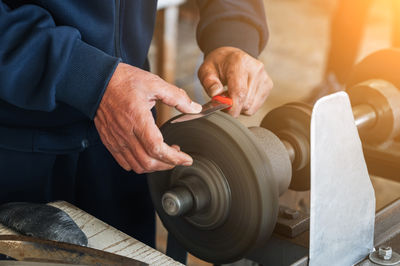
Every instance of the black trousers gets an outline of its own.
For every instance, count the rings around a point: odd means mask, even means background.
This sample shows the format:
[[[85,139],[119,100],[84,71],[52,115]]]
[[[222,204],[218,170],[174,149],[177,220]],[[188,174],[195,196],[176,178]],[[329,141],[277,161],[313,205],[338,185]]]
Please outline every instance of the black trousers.
[[[58,200],[65,200],[75,205],[85,211],[135,238],[153,247],[155,240],[155,220],[153,207],[148,190],[146,176],[125,171],[118,165],[110,154],[101,143],[97,143],[80,152],[62,154],[27,153],[0,149],[0,203],[19,201],[45,203]]]

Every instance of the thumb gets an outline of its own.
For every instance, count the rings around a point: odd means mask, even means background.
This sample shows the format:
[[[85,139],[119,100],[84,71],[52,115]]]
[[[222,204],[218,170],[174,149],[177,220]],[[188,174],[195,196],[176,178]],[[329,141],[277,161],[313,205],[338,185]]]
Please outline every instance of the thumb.
[[[170,84],[166,83],[165,88],[156,91],[156,98],[164,103],[169,106],[174,107],[178,110],[183,113],[198,113],[202,111],[202,106],[197,103],[192,101],[184,90]]]
[[[199,70],[198,74],[200,81],[202,84],[208,95],[211,97],[218,95],[224,92],[224,87],[221,81],[218,73],[214,66],[210,64],[203,64],[201,68]]]

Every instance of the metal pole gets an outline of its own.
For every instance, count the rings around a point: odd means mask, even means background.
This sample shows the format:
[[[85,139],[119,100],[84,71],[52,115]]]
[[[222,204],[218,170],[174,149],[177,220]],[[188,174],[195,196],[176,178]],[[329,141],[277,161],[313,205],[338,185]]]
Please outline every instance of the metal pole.
[[[359,131],[362,130],[372,128],[375,124],[377,120],[377,115],[375,111],[370,105],[364,104],[359,104],[361,105],[357,105],[352,108],[354,117],[355,123]]]

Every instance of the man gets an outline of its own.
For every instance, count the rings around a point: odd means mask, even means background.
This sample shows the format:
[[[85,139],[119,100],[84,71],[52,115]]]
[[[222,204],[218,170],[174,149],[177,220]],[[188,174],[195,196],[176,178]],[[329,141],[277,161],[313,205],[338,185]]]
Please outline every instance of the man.
[[[152,110],[157,99],[188,114],[201,111],[201,106],[191,101],[183,90],[165,82],[158,77],[148,72],[147,54],[152,36],[156,9],[156,0],[103,0],[91,1],[69,0],[0,0],[0,186],[2,190],[0,202],[17,201],[46,202],[61,199],[71,202],[86,211],[125,232],[150,245],[154,245],[154,213],[147,189],[146,178],[143,173],[170,169],[178,165],[190,165],[193,159],[177,147],[165,144],[152,115]],[[268,36],[262,0],[235,1],[231,0],[198,0],[201,16],[197,34],[198,42],[205,54],[205,60],[199,71],[199,78],[210,96],[223,92],[223,85],[227,85],[234,104],[229,113],[236,117],[241,113],[251,115],[259,109],[272,87],[272,83],[265,71],[262,63],[255,59],[265,45]]]

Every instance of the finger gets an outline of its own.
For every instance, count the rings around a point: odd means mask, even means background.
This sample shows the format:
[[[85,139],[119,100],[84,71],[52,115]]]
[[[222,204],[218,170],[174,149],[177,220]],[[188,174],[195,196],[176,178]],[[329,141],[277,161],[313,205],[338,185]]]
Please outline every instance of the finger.
[[[105,135],[99,132],[100,133],[99,135],[102,142],[113,157],[117,162],[124,170],[128,171],[132,170],[129,163],[125,160],[123,156],[114,148],[112,146],[107,140],[105,137]]]
[[[168,164],[161,161],[157,159],[151,157],[145,150],[135,136],[131,136],[131,141],[128,148],[123,153],[126,159],[127,158],[128,162],[132,164],[139,165],[142,170],[143,171],[139,173],[147,173],[156,171],[160,171],[172,169],[175,165]]]
[[[180,151],[181,150],[179,146],[177,145],[171,145],[171,147],[178,151]]]
[[[139,142],[135,147],[135,154],[132,153],[132,149],[126,149],[122,152],[124,156],[135,172],[139,174],[152,172],[171,169],[175,166],[166,164],[154,159],[150,158],[140,145]],[[135,158],[136,155],[138,159]]]
[[[200,68],[198,74],[199,79],[205,90],[210,97],[212,97],[220,94],[224,91],[224,87],[221,81],[220,80],[220,76],[217,70],[213,64],[209,63],[204,63]]]
[[[193,159],[188,155],[171,147],[164,142],[162,135],[160,131],[156,125],[150,111],[147,111],[140,115],[143,117],[141,125],[135,123],[134,128],[134,133],[139,141],[142,145],[144,149],[151,157],[172,165],[191,165]]]
[[[170,106],[175,108],[181,112],[186,113],[198,113],[202,110],[202,106],[197,103],[192,101],[184,90],[163,81],[163,88],[159,88],[154,92],[157,99]]]
[[[136,173],[137,169],[132,167],[130,163],[127,162],[127,161],[121,153],[117,153],[113,152],[110,151],[110,152],[113,157],[122,168],[127,171],[135,170]]]
[[[245,100],[244,101],[241,113],[243,113],[248,110],[252,107],[255,101],[257,101],[256,95],[257,93],[259,82],[260,84],[259,79],[249,77],[248,84],[248,92]]]
[[[135,173],[141,174],[145,172],[143,167],[140,164],[134,157],[131,153],[129,148],[126,146],[124,147],[120,147],[120,153],[122,158],[128,163],[132,170],[134,170]]]
[[[119,133],[122,131],[118,130],[110,129],[112,133],[118,141],[118,152],[121,153],[124,158],[133,170],[138,174],[170,169],[174,167],[174,165],[167,164],[157,159],[151,158],[142,146],[134,134],[128,133]]]
[[[242,108],[247,96],[249,88],[248,87],[248,72],[240,69],[235,69],[237,70],[232,71],[228,77],[227,75],[228,91],[229,95],[232,99],[233,104],[231,108],[228,112],[234,117],[238,117],[241,112]]]
[[[249,114],[248,110],[257,106],[261,101],[261,106],[265,99],[258,98],[261,94],[262,90],[270,90],[270,88],[267,88],[265,81],[269,78],[264,68],[264,64],[257,60],[254,60],[252,66],[252,70],[249,71],[249,78],[248,83],[249,91],[243,106],[242,113]]]
[[[244,111],[244,114],[248,115],[252,115],[256,113],[262,106],[269,95],[271,90],[273,86],[272,80],[267,76],[267,77],[258,87],[257,92],[255,96],[256,99],[252,104],[250,108]]]

